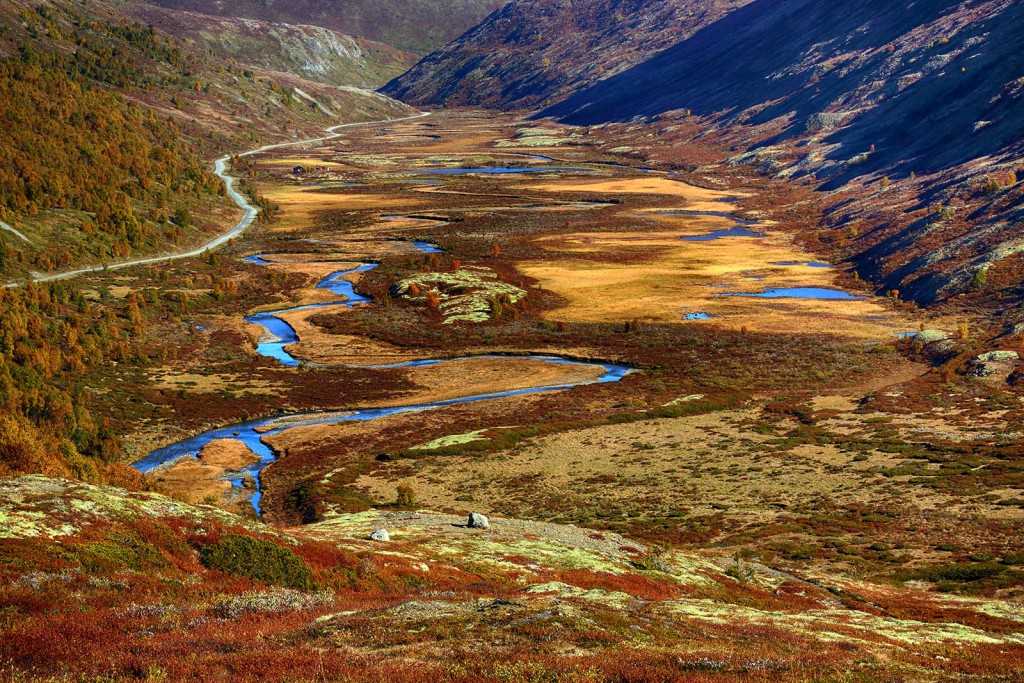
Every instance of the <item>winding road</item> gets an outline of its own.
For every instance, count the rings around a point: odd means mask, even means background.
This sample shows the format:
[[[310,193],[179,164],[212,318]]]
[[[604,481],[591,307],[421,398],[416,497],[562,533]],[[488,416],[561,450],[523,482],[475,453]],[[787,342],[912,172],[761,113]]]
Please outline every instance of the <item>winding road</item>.
[[[110,270],[196,257],[201,255],[208,250],[216,249],[242,233],[250,226],[258,215],[258,210],[248,202],[246,198],[233,187],[237,179],[227,173],[228,164],[233,156],[245,157],[280,148],[330,140],[341,136],[338,130],[354,127],[376,125],[404,121],[429,116],[431,112],[421,112],[415,115],[379,120],[341,124],[325,128],[328,135],[319,137],[267,145],[235,155],[229,154],[217,159],[214,165],[214,173],[225,182],[227,194],[244,212],[243,216],[233,228],[195,249],[170,254],[96,266],[90,266],[48,274],[32,276],[29,280],[5,284],[7,288],[21,286],[30,282],[44,282],[70,278],[82,275]],[[3,223],[3,229],[13,232],[27,241],[25,236]]]

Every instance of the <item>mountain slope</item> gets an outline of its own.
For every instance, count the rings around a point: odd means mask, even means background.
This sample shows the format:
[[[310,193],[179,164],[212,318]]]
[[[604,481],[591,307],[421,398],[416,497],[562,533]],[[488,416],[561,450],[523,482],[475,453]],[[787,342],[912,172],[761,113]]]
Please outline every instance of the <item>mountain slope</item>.
[[[665,10],[664,0],[611,5],[601,0],[585,0],[560,13],[540,15],[534,0],[519,0],[388,85],[384,91],[415,102],[442,102],[516,108],[556,100],[537,115],[576,125],[645,124],[653,139],[619,134],[619,145],[649,163],[686,164],[673,150],[701,146],[721,149],[729,165],[754,165],[760,172],[813,183],[819,190],[827,220],[800,235],[809,245],[879,285],[877,289],[927,304],[968,296],[964,302],[996,309],[1021,302],[1015,278],[1024,244],[1020,177],[1024,177],[1024,34],[1024,5],[1010,0],[930,0],[901,5],[874,0],[759,0],[713,11],[700,1],[678,3],[692,30],[667,34],[642,19]],[[585,49],[557,18],[578,15],[597,25],[624,26],[598,41],[598,49]],[[549,23],[567,49],[545,47],[538,62],[511,48]],[[638,46],[648,43],[666,47],[660,52],[638,50],[623,59],[613,48],[618,44]],[[704,165],[705,175],[714,174],[714,165]]]
[[[108,4],[92,4],[87,16],[72,1],[37,5],[16,0],[0,7],[0,123],[5,133],[0,142],[7,164],[0,171],[0,219],[6,227],[0,233],[0,277],[12,277],[178,249],[206,241],[233,217],[236,211],[207,165],[221,151],[250,149],[265,141],[310,136],[337,122],[385,118],[409,112],[407,108],[378,94],[353,88],[337,89],[279,72],[263,72],[255,67],[231,65],[138,22]]]
[[[742,8],[639,66],[604,81],[541,112],[574,123],[598,123],[656,115],[683,108],[724,121],[755,126],[775,121],[783,123],[778,135],[767,142],[803,136],[827,121],[850,123],[823,137],[824,144],[835,145],[826,157],[837,164],[823,169],[840,180],[896,164],[919,173],[942,169],[1021,142],[1024,137],[1024,111],[1014,84],[1024,68],[1024,8],[1019,3],[936,1],[901,5],[868,0],[840,3],[821,0],[759,1]],[[864,162],[853,165],[842,162],[874,145],[878,151]],[[987,122],[983,128],[972,130],[977,122]]]
[[[853,237],[844,241],[828,235],[838,258],[850,258],[860,274],[921,303],[933,303],[972,292],[998,306],[1019,300],[1015,283],[1007,277],[1016,271],[1024,232],[1020,227],[1022,193],[1016,183],[1024,147],[1024,33],[1024,5],[1003,0],[917,2],[907,7],[867,0],[837,4],[819,0],[759,1],[739,10],[643,64],[578,93],[540,113],[574,123],[593,123],[659,116],[686,108],[756,153],[750,160],[768,172],[789,176],[813,176],[830,195],[829,227]]]
[[[288,72],[307,79],[332,85],[348,85],[366,88],[375,88],[407,70],[415,61],[415,55],[378,42],[350,36],[318,26],[272,23],[257,20],[215,16],[184,11],[170,10],[141,3],[124,8],[133,16],[165,33],[194,42],[201,47],[227,59],[243,64],[268,70]]]
[[[737,8],[750,0],[588,0],[580,3],[570,0],[520,0],[507,5],[461,37],[420,61],[415,67],[384,87],[381,92],[417,105],[480,106],[509,109],[538,107],[554,101],[639,63]]]
[[[267,22],[314,25],[382,42],[402,50],[423,53],[433,50],[454,38],[503,4],[503,0],[410,0],[399,3],[370,0],[291,0],[283,3],[270,0],[147,0],[152,4],[171,9],[184,10],[216,16],[256,19]]]

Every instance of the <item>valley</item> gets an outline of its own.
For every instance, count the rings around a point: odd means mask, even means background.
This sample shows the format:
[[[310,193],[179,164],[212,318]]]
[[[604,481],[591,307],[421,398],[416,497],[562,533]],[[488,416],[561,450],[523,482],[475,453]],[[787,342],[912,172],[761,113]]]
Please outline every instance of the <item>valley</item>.
[[[209,648],[269,628],[261,659],[272,670],[286,656],[303,676],[359,670],[362,680],[474,680],[496,676],[491,657],[576,680],[582,666],[614,676],[713,670],[746,676],[762,670],[774,680],[834,679],[856,659],[866,675],[931,681],[941,651],[980,676],[1015,665],[1021,617],[1003,597],[1020,594],[1020,487],[1012,434],[1023,429],[1020,401],[1005,383],[943,368],[942,355],[974,356],[992,345],[961,333],[975,324],[882,298],[797,245],[801,225],[789,214],[803,190],[739,173],[718,174],[712,187],[691,172],[634,167],[592,135],[494,112],[449,110],[400,120],[335,128],[331,136],[268,147],[226,163],[225,177],[243,162],[253,194],[273,208],[273,219],[234,233],[202,257],[79,276],[105,302],[138,301],[148,359],[102,370],[96,409],[124,425],[126,455],[164,497],[27,477],[8,481],[1,509],[9,563],[58,546],[64,559],[37,561],[39,588],[4,588],[17,605],[27,590],[99,615],[110,612],[101,583],[67,596],[65,562],[84,563],[95,577],[133,565],[164,577],[198,575],[186,549],[261,538],[266,553],[284,538],[326,593],[302,593],[308,579],[263,578],[281,588],[208,601],[132,573],[124,588],[161,630],[164,647],[183,647],[181,626],[191,618],[200,640],[186,647],[208,669],[246,678],[242,660]],[[39,613],[13,632],[3,656],[52,671],[51,647],[27,647],[33,635],[66,629],[61,617]],[[137,643],[111,664],[117,672],[141,655],[178,679],[192,677],[117,619],[95,630]],[[451,625],[469,623],[489,646],[459,674],[446,651]],[[395,654],[417,663],[378,668],[380,678],[366,677],[368,662]],[[216,639],[200,623],[210,609],[232,626]],[[542,646],[522,649],[539,631],[505,624],[550,622]],[[490,530],[462,529],[469,511],[490,516]],[[261,581],[254,548],[244,569],[222,570]],[[625,645],[641,654],[612,661],[599,653]],[[113,556],[100,547],[114,539],[135,539]],[[366,539],[377,527],[389,530],[390,546]],[[801,654],[811,647],[827,653],[812,663]]]
[[[1005,0],[888,4],[873,0],[539,0],[212,2],[185,0],[12,0],[0,8],[0,433],[0,683],[105,683],[116,681],[431,683],[875,683],[995,683],[1024,680],[1024,338],[1022,218],[1020,4]]]
[[[743,336],[781,334],[798,327],[808,336],[827,335],[826,345],[887,345],[913,325],[909,319],[866,294],[845,292],[835,284],[831,268],[816,262],[765,220],[740,219],[735,213],[750,190],[713,191],[687,183],[672,174],[590,159],[588,149],[572,145],[546,150],[565,159],[532,154],[529,146],[495,148],[495,142],[517,136],[527,125],[514,119],[466,112],[339,129],[323,140],[260,149],[256,155],[256,191],[278,207],[276,220],[255,239],[264,247],[285,240],[287,247],[243,259],[257,269],[281,270],[315,284],[291,294],[294,305],[237,319],[230,327],[257,340],[256,355],[290,368],[338,373],[354,368],[401,371],[417,390],[378,400],[370,410],[339,397],[332,413],[278,414],[259,424],[224,428],[150,455],[142,469],[176,480],[175,468],[193,468],[185,454],[196,455],[212,438],[230,443],[233,435],[259,452],[260,469],[283,451],[298,460],[314,445],[319,449],[376,426],[367,417],[399,422],[409,413],[452,403],[486,421],[491,400],[525,397],[555,387],[620,379],[632,369],[638,373],[681,340],[726,331]],[[621,334],[645,338],[649,326],[664,326],[645,357],[614,351],[585,333],[568,345],[558,343],[570,324],[598,329],[621,326]],[[389,318],[392,309],[428,328],[457,330],[440,340],[388,340],[409,321]],[[489,324],[510,317],[521,338],[472,341],[457,331]],[[491,241],[483,258],[466,249],[469,232]],[[532,349],[529,323],[556,333]],[[870,372],[870,364],[846,360],[848,372]],[[393,274],[375,286],[366,282],[388,268]],[[317,462],[313,470],[332,470],[336,461]],[[202,329],[215,333],[218,323],[197,320]],[[380,330],[369,336],[350,319]],[[583,359],[551,364],[550,358]],[[413,273],[396,280],[396,269]]]

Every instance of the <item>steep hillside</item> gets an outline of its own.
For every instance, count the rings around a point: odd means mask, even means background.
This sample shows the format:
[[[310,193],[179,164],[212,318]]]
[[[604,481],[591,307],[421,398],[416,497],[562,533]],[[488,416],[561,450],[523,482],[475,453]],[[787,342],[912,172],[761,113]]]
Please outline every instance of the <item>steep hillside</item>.
[[[465,527],[465,518],[414,510],[338,515],[301,529],[275,530],[206,506],[189,506],[163,497],[34,476],[0,481],[0,584],[0,661],[9,680],[210,680],[212,676],[238,681],[330,680],[398,682],[547,681],[859,681],[1010,680],[1022,674],[1021,613],[1003,600],[951,596],[830,576],[802,577],[724,553],[671,551],[568,525],[495,518],[487,529]],[[391,541],[371,541],[368,534],[378,528],[390,530]]]
[[[165,33],[191,41],[225,59],[253,67],[291,73],[310,80],[338,86],[377,87],[405,71],[416,62],[415,55],[378,42],[346,35],[318,26],[271,23],[257,20],[213,16],[191,12],[170,10],[138,2],[124,9],[133,16]]]
[[[315,25],[382,42],[400,49],[422,54],[435,49],[464,32],[503,4],[503,0],[411,0],[401,3],[360,0],[345,2],[338,0],[303,0],[280,2],[268,0],[147,0],[152,4],[172,9],[184,10],[218,16],[256,19],[268,22]]]
[[[84,264],[91,265],[198,244],[228,223],[236,211],[207,165],[218,152],[252,148],[266,141],[313,135],[332,123],[380,118],[406,113],[407,108],[380,95],[354,88],[337,89],[278,72],[263,72],[243,65],[225,66],[222,61],[132,19],[108,4],[92,5],[88,16],[68,1],[41,5],[17,1],[0,7],[0,118],[5,134],[0,142],[7,163],[0,173],[0,277],[8,278]]]
[[[750,0],[587,0],[581,3],[570,0],[521,0],[512,2],[451,43],[427,57],[407,73],[388,84],[382,91],[396,98],[419,105],[482,106],[505,109],[530,108],[546,105],[638,64]]]
[[[644,22],[667,8],[661,0],[614,6],[595,0],[546,14],[531,0],[519,0],[384,89],[411,102],[479,103],[512,109],[559,99],[538,114],[576,125],[641,124],[654,138],[622,132],[617,144],[648,164],[687,165],[676,149],[720,148],[730,165],[751,165],[761,172],[816,184],[826,211],[826,224],[802,235],[809,243],[877,284],[879,290],[928,304],[967,295],[969,302],[999,309],[1020,299],[1013,276],[1022,249],[1020,177],[1024,152],[1024,33],[1024,5],[1006,0],[932,0],[907,6],[871,0],[837,3],[820,0],[763,0],[710,9],[700,2],[681,3],[676,12],[687,18],[689,30],[667,32]],[[591,50],[559,20],[577,15],[611,28]],[[534,60],[522,50],[508,49],[549,34],[559,37]],[[617,43],[666,47],[659,54],[641,50],[624,57],[616,52]],[[706,176],[714,173],[714,164],[701,168]],[[541,35],[541,25],[558,27]]]
[[[846,232],[846,240],[824,235],[840,258],[852,258],[860,273],[918,302],[931,303],[981,289],[1002,269],[1013,273],[1022,238],[1019,226],[1021,196],[1016,177],[1024,150],[1024,56],[1024,5],[1003,1],[917,3],[909,7],[866,0],[839,5],[821,0],[762,1],[750,4],[643,64],[577,94],[541,113],[575,123],[624,121],[684,110],[704,117],[734,144],[758,148],[755,154],[732,163],[754,163],[764,171],[785,176],[814,176],[831,195],[829,226]]]
[[[767,143],[818,133],[828,150],[814,169],[840,182],[884,168],[927,174],[1021,143],[1024,134],[1024,120],[1016,82],[1024,66],[1024,35],[1018,30],[1024,20],[1024,6],[1010,2],[917,2],[908,7],[871,0],[837,3],[818,0],[758,1],[736,11],[639,66],[604,81],[542,112],[578,124],[629,120],[637,116],[654,116],[683,108],[727,122],[753,126],[771,124],[780,130]],[[874,146],[876,151],[861,161],[858,155]]]

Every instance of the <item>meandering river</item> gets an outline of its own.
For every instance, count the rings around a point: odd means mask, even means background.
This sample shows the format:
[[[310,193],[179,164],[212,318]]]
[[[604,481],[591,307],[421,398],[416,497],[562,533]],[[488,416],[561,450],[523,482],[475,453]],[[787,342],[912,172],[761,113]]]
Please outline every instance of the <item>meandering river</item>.
[[[440,401],[381,408],[372,408],[344,411],[282,414],[218,428],[157,449],[135,463],[135,468],[144,473],[168,465],[183,457],[196,457],[206,444],[219,439],[233,439],[244,443],[258,460],[240,472],[233,473],[232,485],[241,489],[249,476],[256,483],[250,500],[257,514],[262,515],[261,501],[263,493],[259,475],[277,456],[263,439],[298,426],[322,425],[350,421],[365,421],[398,414],[443,408],[449,406],[514,396],[564,390],[587,384],[619,381],[630,371],[629,367],[615,364],[577,361],[542,355],[523,354],[514,356],[486,355],[471,358],[506,358],[527,359],[549,363],[598,368],[603,372],[594,379],[564,384],[545,385],[491,393],[471,395]],[[259,313],[246,317],[246,321],[264,327],[264,334],[257,347],[257,353],[276,360],[286,366],[296,366],[301,361],[286,350],[288,346],[299,341],[295,330],[279,316],[295,311],[342,305],[349,307],[371,300],[354,291],[354,284],[346,277],[375,268],[376,264],[366,263],[349,270],[334,272],[321,280],[316,287],[339,295],[338,300]],[[460,358],[417,360],[371,367],[391,368],[436,365],[470,359]],[[422,252],[433,253],[441,251],[426,242],[413,242],[413,246]],[[245,259],[254,264],[271,265],[263,256],[257,255]]]

